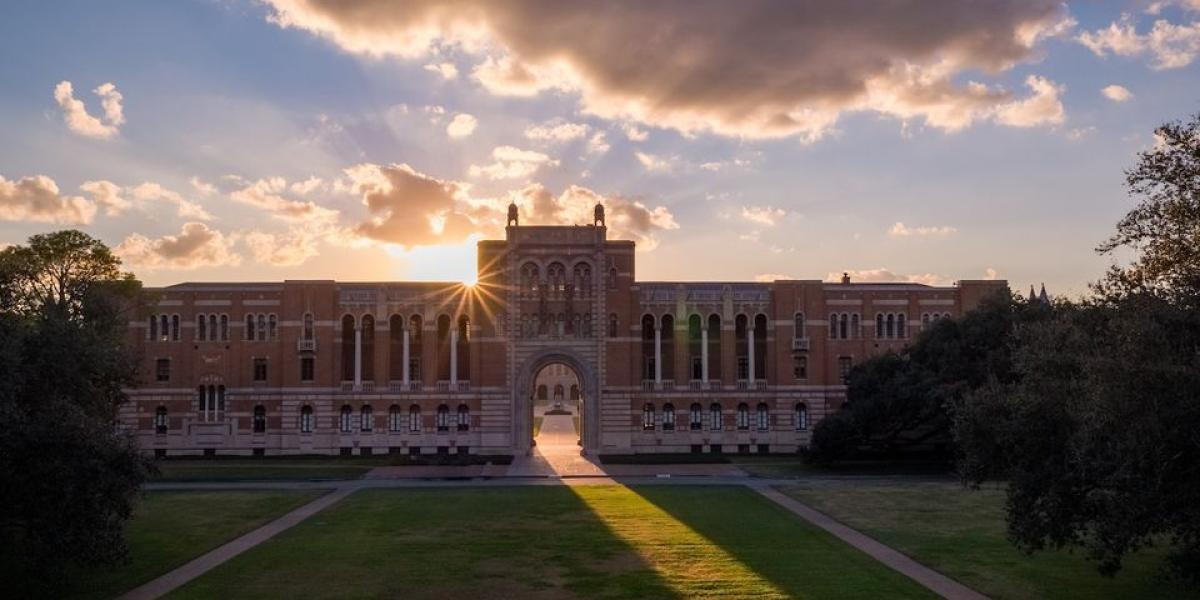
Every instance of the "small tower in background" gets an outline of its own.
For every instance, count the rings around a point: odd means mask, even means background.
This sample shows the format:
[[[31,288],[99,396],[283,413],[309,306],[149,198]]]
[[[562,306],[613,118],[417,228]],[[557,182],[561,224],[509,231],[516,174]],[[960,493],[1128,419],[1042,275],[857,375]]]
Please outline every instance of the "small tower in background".
[[[602,204],[598,202],[594,209],[594,220],[593,225],[598,226],[605,226],[605,210]]]
[[[519,225],[519,210],[514,201],[508,206],[507,221],[507,226],[513,227]]]

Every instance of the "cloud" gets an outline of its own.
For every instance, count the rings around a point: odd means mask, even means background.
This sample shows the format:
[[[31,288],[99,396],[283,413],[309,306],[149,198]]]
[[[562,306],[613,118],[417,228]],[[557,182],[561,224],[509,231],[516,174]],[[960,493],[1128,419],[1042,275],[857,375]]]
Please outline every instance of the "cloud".
[[[307,195],[325,186],[324,180],[319,177],[312,176],[302,181],[297,181],[290,184],[288,188],[291,192],[300,195]]]
[[[223,266],[240,264],[240,256],[232,252],[232,241],[218,231],[211,229],[203,223],[190,222],[184,224],[179,235],[166,235],[154,240],[136,232],[129,236],[114,249],[114,253],[127,263],[137,267],[149,269],[191,269],[208,266]]]
[[[587,124],[564,122],[552,122],[541,125],[531,126],[525,130],[524,135],[531,140],[554,142],[565,142],[583,138],[589,133],[590,128]]]
[[[1065,117],[1065,111],[1059,96],[1065,88],[1045,78],[1032,75],[1026,78],[1026,85],[1033,90],[1033,94],[1027,98],[1000,106],[996,111],[996,120],[1000,123],[1016,127],[1029,127],[1046,124],[1061,124]]]
[[[646,170],[652,172],[668,172],[672,170],[674,161],[673,159],[639,151],[635,151],[634,154],[637,159]]]
[[[436,73],[446,80],[452,80],[457,78],[458,74],[458,70],[455,64],[448,62],[442,62],[440,63],[424,65],[425,70]]]
[[[788,213],[783,209],[767,206],[759,207],[755,206],[753,207],[742,207],[741,216],[747,220],[762,225],[773,226]]]
[[[468,137],[473,133],[477,126],[477,120],[474,116],[464,113],[460,113],[455,116],[448,125],[446,129],[448,135],[452,138],[458,139]]]
[[[259,231],[250,231],[242,234],[241,239],[256,262],[280,267],[297,266],[318,254],[317,244],[320,238],[319,233],[295,226],[286,233],[271,233]]]
[[[217,187],[202,180],[198,177],[194,176],[189,179],[190,185],[198,192],[206,196],[211,195],[217,192]]]
[[[1070,129],[1066,132],[1066,136],[1070,141],[1077,141],[1083,139],[1093,134],[1097,130],[1095,126],[1086,126],[1084,127],[1079,127]]]
[[[138,202],[162,201],[175,205],[179,217],[185,219],[210,220],[214,217],[199,204],[187,200],[178,193],[168,189],[155,182],[145,182],[126,190]]]
[[[337,219],[338,211],[320,206],[310,201],[292,200],[281,195],[288,188],[287,181],[280,176],[257,180],[229,193],[231,200],[265,210],[278,219],[289,221],[329,222]]]
[[[1131,16],[1126,14],[1106,28],[1079,34],[1075,39],[1101,58],[1111,54],[1127,57],[1150,55],[1152,69],[1159,70],[1182,68],[1192,63],[1200,53],[1200,20],[1186,25],[1178,25],[1164,19],[1157,19],[1150,30],[1143,34],[1139,34]]]
[[[622,128],[627,138],[633,142],[642,142],[648,140],[648,133],[632,124],[626,123]]]
[[[492,152],[494,163],[483,166],[471,165],[468,171],[471,177],[486,177],[493,180],[502,179],[517,179],[527,177],[535,172],[543,165],[554,166],[558,165],[559,161],[551,159],[548,155],[534,151],[524,150],[508,145],[494,148]]]
[[[1108,85],[1101,90],[1101,94],[1105,97],[1115,102],[1122,103],[1132,98],[1133,94],[1126,88],[1122,86],[1113,84],[1115,85]]]
[[[590,154],[603,154],[608,152],[610,148],[604,132],[596,132],[589,140],[587,146],[587,152]]]
[[[409,247],[443,243],[449,244],[463,241],[481,227],[470,213],[467,193],[468,185],[452,181],[444,181],[419,172],[406,164],[380,165],[365,163],[345,169],[345,173],[352,183],[352,190],[361,196],[369,214],[369,218],[352,229],[355,234],[371,240]]]
[[[989,281],[993,281],[997,279],[997,270],[991,267],[987,267],[984,272],[983,279]]]
[[[97,211],[96,204],[80,196],[65,196],[60,194],[58,186],[54,180],[44,175],[34,175],[11,181],[0,175],[0,220],[54,223],[76,225],[91,223]]]
[[[74,98],[72,82],[63,80],[54,88],[54,97],[62,111],[64,120],[71,131],[84,136],[99,139],[108,139],[114,137],[125,120],[122,105],[123,96],[112,82],[103,84],[92,91],[100,98],[103,111],[103,120],[89,114],[83,102]]]
[[[957,233],[957,229],[950,226],[929,226],[909,227],[901,222],[897,222],[889,229],[888,234],[892,237],[944,237]]]
[[[764,274],[758,274],[753,277],[755,282],[770,283],[779,280],[793,280],[797,278],[788,275],[773,273],[768,273]]]
[[[107,180],[100,180],[96,181],[86,181],[79,188],[89,194],[98,208],[103,210],[106,216],[116,216],[126,211],[132,207],[133,203],[121,196],[122,192],[121,187]]]
[[[863,283],[897,282],[916,283],[933,286],[942,285],[948,280],[938,275],[929,273],[904,275],[894,273],[886,268],[877,268],[864,270],[847,270],[828,273],[824,281],[840,281],[844,272],[850,276],[852,282]]]
[[[723,170],[732,167],[748,167],[752,163],[748,160],[742,159],[730,159],[732,160],[716,161],[711,161],[702,163],[698,166],[704,170],[715,172]]]
[[[753,138],[793,136],[812,142],[829,133],[843,113],[867,111],[903,119],[921,119],[934,128],[953,130],[993,116],[1001,106],[1015,102],[1012,93],[995,86],[962,80],[967,75],[991,76],[1039,58],[1042,40],[1063,34],[1073,25],[1061,0],[1017,0],[983,3],[942,0],[912,0],[882,3],[861,1],[803,4],[763,1],[739,3],[681,0],[650,3],[628,0],[606,3],[603,11],[586,4],[515,0],[511,2],[413,0],[401,3],[376,0],[350,3],[321,0],[270,0],[269,20],[281,26],[302,29],[331,40],[347,51],[373,56],[392,55],[411,60],[435,55],[452,45],[479,59],[472,76],[486,89],[497,94],[528,96],[555,89],[579,95],[584,112],[605,118],[671,128],[687,133],[709,131],[724,135]]]

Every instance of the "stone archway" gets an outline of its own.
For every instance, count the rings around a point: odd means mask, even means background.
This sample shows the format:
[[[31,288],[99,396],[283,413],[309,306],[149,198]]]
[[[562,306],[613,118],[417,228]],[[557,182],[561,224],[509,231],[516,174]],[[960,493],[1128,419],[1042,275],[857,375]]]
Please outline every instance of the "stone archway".
[[[583,397],[583,413],[581,417],[581,435],[584,454],[593,455],[600,446],[599,410],[600,406],[600,388],[597,370],[575,351],[565,348],[548,348],[530,355],[516,371],[511,401],[513,430],[512,437],[514,452],[529,453],[532,447],[532,405],[534,378],[542,368],[555,363],[565,364],[574,370],[580,384]]]

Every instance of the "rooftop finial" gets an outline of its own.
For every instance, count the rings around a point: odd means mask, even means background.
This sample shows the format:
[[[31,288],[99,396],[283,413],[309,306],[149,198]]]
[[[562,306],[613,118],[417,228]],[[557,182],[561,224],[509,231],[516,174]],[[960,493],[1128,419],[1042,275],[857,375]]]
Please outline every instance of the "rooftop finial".
[[[843,272],[841,280],[842,285],[843,284],[849,284],[851,280],[850,276],[849,276],[848,272]]]
[[[507,222],[507,226],[519,226],[519,209],[514,200],[508,207]]]

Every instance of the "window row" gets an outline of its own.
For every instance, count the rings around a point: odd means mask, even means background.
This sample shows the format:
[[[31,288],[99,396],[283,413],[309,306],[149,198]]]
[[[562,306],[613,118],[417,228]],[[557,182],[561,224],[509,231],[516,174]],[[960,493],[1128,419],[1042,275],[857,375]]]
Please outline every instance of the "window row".
[[[830,339],[853,339],[862,338],[860,316],[858,313],[831,313],[828,322]]]
[[[921,319],[922,325],[923,327],[928,326],[933,322],[943,319],[951,318],[951,314],[947,312],[945,313],[923,313]]]
[[[227,314],[198,314],[196,317],[196,324],[195,341],[229,341],[229,318]]]
[[[245,318],[245,332],[244,339],[248,341],[265,341],[278,339],[278,322],[276,314],[260,314],[247,314]]]
[[[527,262],[520,269],[520,285],[522,291],[532,294],[545,293],[549,295],[566,294],[578,296],[589,296],[592,291],[592,268],[590,264],[585,262],[579,262],[575,264],[569,277],[563,263],[555,261],[547,265],[544,277],[540,266],[533,262]]]
[[[176,314],[171,315],[163,314],[153,314],[148,317],[147,341],[180,341],[180,325],[181,327],[180,315]]]
[[[725,424],[722,404],[713,402],[706,413],[700,403],[694,403],[690,405],[688,427],[691,431],[703,431],[706,427],[710,431],[721,431]],[[676,410],[673,404],[667,403],[662,406],[661,421],[653,403],[646,403],[643,408],[642,425],[644,431],[653,431],[660,427],[664,431],[676,431]],[[770,409],[766,403],[759,403],[755,409],[753,423],[756,431],[769,431],[771,427]],[[740,431],[751,430],[751,412],[748,404],[741,403],[736,406],[734,427]],[[807,406],[803,403],[798,403],[794,406],[793,425],[797,431],[807,430],[809,424]]]
[[[393,432],[419,432],[423,430],[421,408],[413,403],[405,413],[396,404],[390,407],[388,415],[388,431]],[[447,405],[443,404],[437,407],[435,425],[438,432],[449,432],[452,427],[459,432],[469,431],[471,426],[469,407],[463,403],[459,405],[453,415]],[[225,411],[225,386],[201,386],[198,391],[200,399],[199,415],[202,420],[210,421]],[[339,430],[344,433],[357,429],[363,432],[374,431],[373,409],[368,405],[362,406],[356,415],[351,406],[345,405],[340,409]],[[252,415],[252,432],[263,433],[267,428],[267,413],[264,405],[259,404],[254,407]],[[165,434],[169,431],[170,422],[167,408],[161,405],[155,410],[154,425],[156,433]],[[311,433],[314,429],[314,414],[312,406],[304,405],[301,410],[298,426],[302,433]]]
[[[875,337],[879,339],[904,339],[908,337],[906,314],[902,313],[877,313],[876,318]]]
[[[594,337],[592,313],[577,313],[569,315],[562,313],[557,314],[533,315],[522,315],[520,322],[520,329],[521,337],[528,338],[543,336],[587,338]]]

